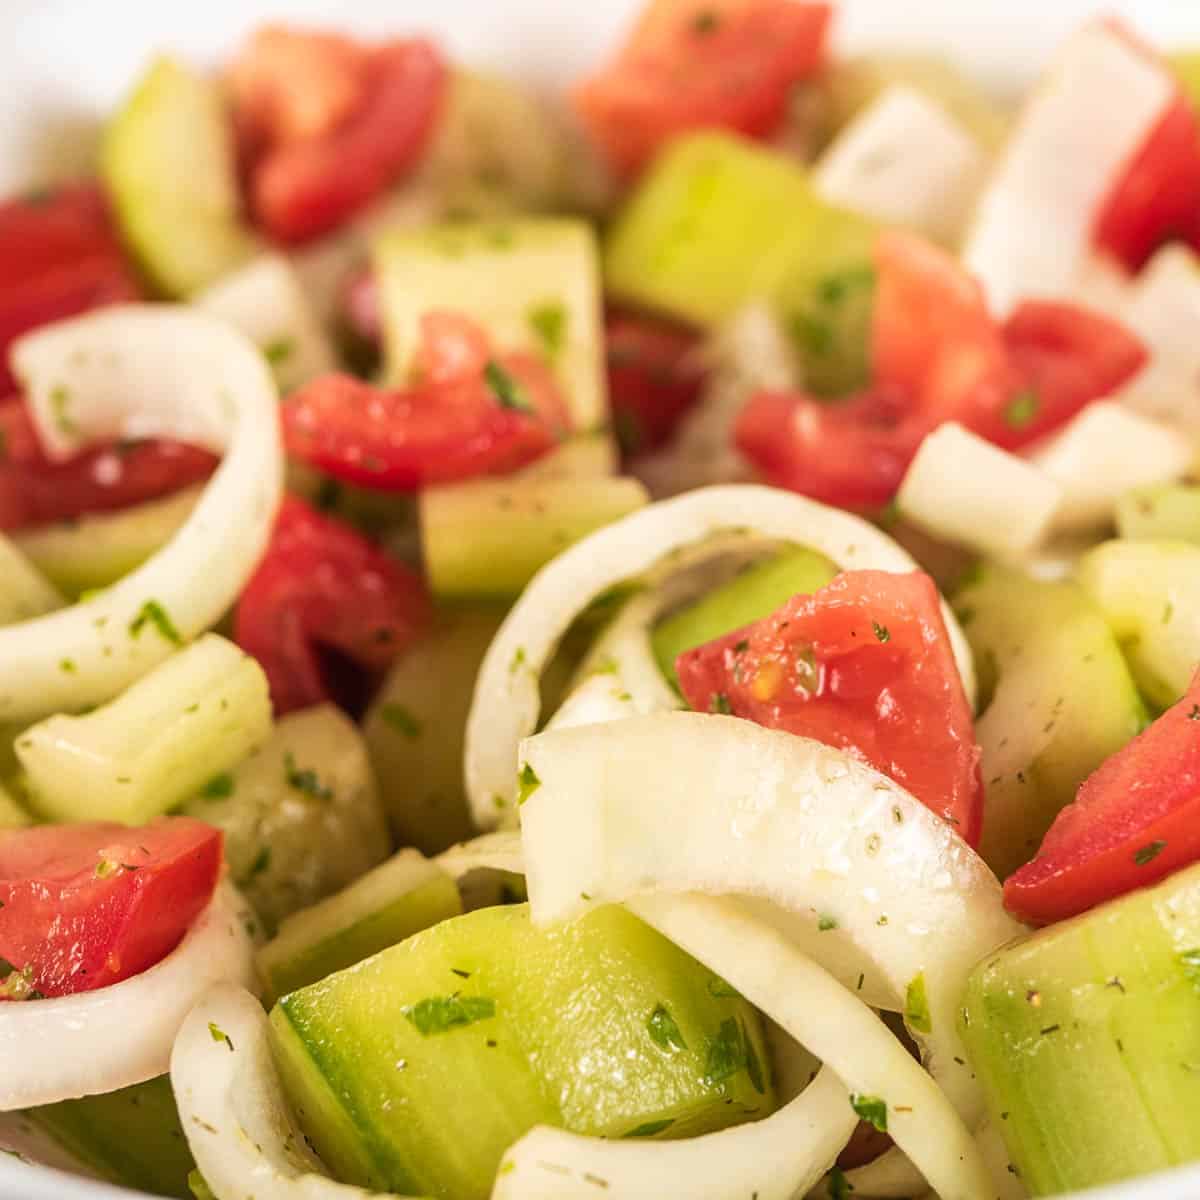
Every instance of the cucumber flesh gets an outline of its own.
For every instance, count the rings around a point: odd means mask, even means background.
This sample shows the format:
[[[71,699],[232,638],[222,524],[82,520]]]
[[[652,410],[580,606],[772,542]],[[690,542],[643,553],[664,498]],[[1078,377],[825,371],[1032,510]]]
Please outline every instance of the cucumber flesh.
[[[254,242],[238,219],[239,199],[230,126],[218,82],[206,78],[173,58],[161,57],[153,63],[103,132],[100,161],[101,177],[110,196],[121,232],[150,280],[168,297],[188,296],[243,263],[253,251]]]
[[[1005,568],[989,567],[976,575],[955,597],[954,608],[970,642],[979,674],[983,711],[975,726],[982,753],[985,807],[980,853],[1001,879],[1032,858],[1058,811],[1072,800],[1083,779],[1145,727],[1146,713],[1118,646],[1101,613],[1078,586],[1069,582],[1041,582]]]
[[[653,630],[651,641],[656,660],[665,678],[678,688],[675,665],[679,655],[769,615],[797,594],[808,594],[827,584],[837,573],[837,567],[821,553],[803,548],[794,548],[752,565],[730,580],[662,620]]]
[[[968,980],[960,1029],[992,1115],[1024,1184],[1036,1196],[1093,1187],[1200,1158],[1200,1005],[1197,1001],[1196,963],[1200,960],[1200,867],[1192,867],[1151,888],[1140,890],[1007,947],[978,966]]]
[[[544,1123],[598,1136],[691,1136],[769,1113],[774,1100],[759,1020],[753,1009],[678,948],[617,905],[600,909],[580,920],[540,930],[531,924],[526,905],[484,909],[442,923],[355,967],[283,998],[270,1015],[280,1073],[303,1129],[338,1176],[362,1186],[465,1200],[486,1199],[505,1150],[534,1125]]]
[[[188,1174],[195,1166],[183,1131],[168,1077],[163,1076],[110,1093],[85,1097],[28,1110],[24,1115],[78,1160],[101,1177],[123,1186],[156,1195],[189,1199]]]
[[[1171,53],[1166,56],[1167,61],[1194,108],[1200,109],[1200,50],[1192,49],[1183,49]]]
[[[336,894],[283,920],[277,935],[256,953],[257,967],[272,999],[327,977],[401,941],[415,933],[462,913],[462,903],[455,881],[417,851],[404,849]]]
[[[634,478],[561,479],[481,480],[423,490],[418,501],[424,562],[431,589],[442,600],[510,599],[516,597],[538,570],[567,547],[592,532],[644,506],[650,500],[644,486]]]
[[[345,887],[383,860],[391,852],[391,841],[360,732],[347,717],[331,705],[320,705],[281,717],[267,739],[234,770],[218,773],[213,766],[205,784],[196,786],[181,811],[218,827],[225,833],[225,854],[233,880],[252,905],[268,935],[273,935],[282,919]]]
[[[1142,541],[1184,541],[1200,545],[1200,487],[1180,484],[1168,484],[1137,489],[1125,494],[1117,503],[1115,517],[1118,534],[1122,539]]]
[[[4,784],[0,781],[0,829],[25,827],[32,823],[32,817]]]

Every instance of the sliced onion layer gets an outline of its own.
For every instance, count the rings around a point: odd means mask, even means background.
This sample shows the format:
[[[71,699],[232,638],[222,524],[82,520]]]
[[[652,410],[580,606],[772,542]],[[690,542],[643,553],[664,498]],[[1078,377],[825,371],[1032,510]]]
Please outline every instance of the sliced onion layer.
[[[466,733],[465,773],[474,819],[482,828],[494,827],[511,818],[517,787],[517,750],[520,740],[536,729],[540,706],[539,683],[542,672],[575,617],[609,588],[653,570],[690,567],[709,554],[728,552],[731,542],[748,548],[757,543],[785,542],[812,547],[845,569],[866,568],[904,572],[918,569],[914,560],[889,537],[861,519],[794,494],[755,485],[732,485],[705,489],[650,506],[599,531],[567,550],[538,573],[510,612],[490,646],[479,673]],[[952,613],[943,604],[943,612],[967,695],[974,697],[974,673],[969,647]]]
[[[152,968],[110,987],[57,998],[0,1004],[0,1111],[32,1107],[88,1095],[105,1093],[148,1080],[166,1072],[175,1035],[198,997],[215,982],[228,980],[249,987],[254,979],[253,944],[247,928],[252,919],[240,896],[225,883],[176,949]]]
[[[282,460],[275,386],[263,357],[245,337],[212,316],[178,306],[119,306],[47,327],[19,340],[11,356],[48,453],[63,459],[96,440],[161,437],[194,443],[225,455],[186,522],[168,544],[130,575],[85,603],[0,629],[0,721],[18,722],[105,702],[168,656],[176,641],[161,631],[164,626],[186,642],[211,626],[231,607],[265,547],[282,487]],[[137,621],[149,603],[158,606],[170,624]]]

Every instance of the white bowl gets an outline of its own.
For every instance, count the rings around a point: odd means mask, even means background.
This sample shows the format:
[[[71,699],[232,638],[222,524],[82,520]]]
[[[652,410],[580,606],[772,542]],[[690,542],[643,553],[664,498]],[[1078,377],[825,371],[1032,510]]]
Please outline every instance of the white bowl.
[[[248,31],[269,18],[335,27],[370,36],[409,30],[432,33],[456,59],[508,69],[552,86],[564,83],[598,60],[643,0],[415,0],[207,0],[193,5],[161,0],[0,0],[9,39],[0,51],[0,111],[9,115],[0,125],[0,193],[86,171],[97,125],[131,83],[154,50],[169,48],[200,61],[217,62]],[[1200,45],[1200,2],[1184,0],[841,0],[836,36],[839,47],[851,51],[881,48],[930,49],[950,56],[990,86],[1011,92],[1032,78],[1055,45],[1090,14],[1119,12],[1160,45]],[[0,1160],[0,1200],[126,1200],[137,1193],[11,1160]],[[1192,1166],[1086,1193],[1089,1200],[1200,1200],[1200,1166]]]

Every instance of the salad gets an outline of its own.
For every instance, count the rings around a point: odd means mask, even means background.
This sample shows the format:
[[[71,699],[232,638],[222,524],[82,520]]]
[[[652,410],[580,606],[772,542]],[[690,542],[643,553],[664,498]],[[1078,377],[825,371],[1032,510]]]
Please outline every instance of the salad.
[[[465,1200],[1021,1199],[1145,1175],[1200,1159],[1200,490],[1200,58],[1100,15],[1056,49],[1026,97],[1002,102],[937,55],[841,58],[831,40],[838,13],[817,0],[651,0],[619,48],[561,98],[467,67],[412,30],[375,42],[288,24],[261,27],[213,71],[165,54],[148,63],[104,124],[90,178],[31,189],[0,204],[0,1144],[18,1158],[185,1200],[350,1200],[375,1195]],[[56,1176],[5,1162],[0,1190],[13,1198]]]

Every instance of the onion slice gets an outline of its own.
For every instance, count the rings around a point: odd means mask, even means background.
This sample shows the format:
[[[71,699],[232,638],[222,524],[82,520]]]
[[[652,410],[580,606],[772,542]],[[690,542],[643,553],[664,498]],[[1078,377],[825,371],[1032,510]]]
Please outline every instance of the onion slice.
[[[865,568],[905,572],[918,569],[914,560],[891,539],[864,520],[791,493],[755,485],[732,485],[704,489],[650,506],[600,530],[568,549],[534,577],[500,628],[485,657],[478,676],[466,732],[465,775],[474,818],[483,829],[496,826],[513,813],[519,741],[536,729],[540,706],[540,675],[575,617],[607,589],[661,566],[666,570],[692,565],[717,551],[727,552],[731,542],[746,547],[757,542],[802,544],[820,552],[844,569]],[[974,673],[969,647],[952,613],[943,603],[943,614],[968,698],[974,698]]]
[[[523,852],[519,835],[514,831],[499,831],[456,844],[435,857],[432,861],[444,872],[456,881],[475,871],[489,871],[524,874]]]
[[[113,1091],[165,1073],[175,1035],[197,997],[216,981],[231,980],[251,987],[254,977],[253,944],[246,924],[252,919],[238,893],[225,883],[177,947],[158,964],[137,975],[109,987],[56,998],[0,1004],[0,1112]]]
[[[224,452],[224,458],[186,522],[166,546],[123,580],[83,604],[0,629],[0,721],[30,722],[48,714],[103,703],[165,659],[176,648],[173,639],[137,620],[149,602],[157,605],[180,640],[189,640],[213,625],[232,605],[266,545],[282,486],[282,456],[274,382],[262,356],[246,338],[216,318],[182,307],[134,305],[115,307],[48,327],[18,340],[12,358],[48,454],[61,459],[100,439],[168,437]],[[69,674],[60,668],[65,660],[75,665]]]

